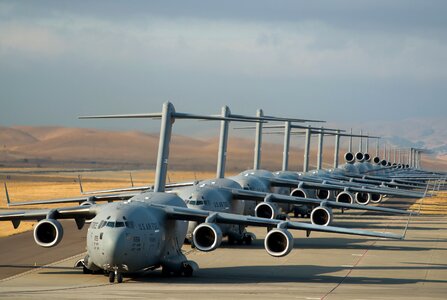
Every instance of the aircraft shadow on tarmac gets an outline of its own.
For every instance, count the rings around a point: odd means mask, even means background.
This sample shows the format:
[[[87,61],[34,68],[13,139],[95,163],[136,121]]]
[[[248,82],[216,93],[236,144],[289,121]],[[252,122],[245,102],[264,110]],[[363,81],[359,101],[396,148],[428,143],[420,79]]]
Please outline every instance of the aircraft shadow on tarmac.
[[[329,283],[338,283],[343,282],[349,284],[387,284],[392,285],[422,283],[447,283],[447,280],[434,280],[401,278],[377,277],[353,276],[352,273],[346,278],[347,272],[352,268],[336,266],[332,267],[309,265],[290,265],[270,266],[248,266],[226,267],[200,269],[194,276],[189,278],[173,277],[163,277],[160,272],[156,271],[148,273],[144,276],[131,277],[131,281],[151,283],[149,282],[184,284],[234,284],[257,283],[278,283],[293,282],[310,283],[314,282]],[[354,270],[392,272],[399,271],[446,270],[447,265],[433,265],[421,267],[416,266],[400,267],[381,266],[363,267],[355,267]],[[335,272],[344,272],[340,275],[325,275]]]
[[[129,281],[141,283],[192,284],[238,284],[261,283],[284,283],[288,282],[307,283],[317,282],[324,283],[333,283],[335,284],[343,282],[347,284],[386,284],[391,285],[425,283],[442,283],[447,284],[447,280],[429,280],[421,278],[392,278],[384,276],[377,277],[356,276],[346,273],[352,269],[356,271],[382,271],[386,273],[395,274],[396,271],[419,271],[422,275],[422,271],[447,270],[447,264],[426,264],[408,263],[416,266],[401,266],[397,267],[389,266],[357,266],[353,268],[340,266],[293,265],[282,265],[221,267],[200,269],[191,277],[164,276],[160,270],[150,271],[144,274],[130,275],[125,275],[125,281]],[[81,270],[67,267],[46,267],[39,273],[44,274],[74,275],[79,274],[79,276],[104,276],[101,274],[97,274],[89,275],[83,274]],[[337,272],[343,272],[343,274],[337,275],[328,275]]]
[[[337,238],[332,237],[324,238],[317,237],[315,238],[310,237],[310,238],[303,237],[294,239],[294,251],[298,251],[301,249],[338,249],[361,250],[373,250],[390,251],[388,250],[397,251],[429,251],[434,249],[439,250],[447,250],[446,248],[420,247],[397,245],[389,245],[365,244],[365,242],[369,242],[374,240],[369,239]],[[239,245],[235,244],[231,245],[223,241],[220,248],[229,249],[241,249],[239,250],[248,249],[246,250],[255,249],[264,249],[264,240],[260,239],[255,239],[250,246],[244,245]],[[380,242],[392,242],[394,241],[380,240]],[[428,242],[435,242],[431,240],[425,240]]]

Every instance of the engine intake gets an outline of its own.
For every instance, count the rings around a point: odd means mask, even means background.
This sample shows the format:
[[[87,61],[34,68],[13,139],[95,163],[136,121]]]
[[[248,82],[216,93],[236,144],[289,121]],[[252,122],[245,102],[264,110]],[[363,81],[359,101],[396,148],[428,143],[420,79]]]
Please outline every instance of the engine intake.
[[[268,254],[275,257],[282,257],[290,253],[293,248],[293,244],[294,242],[293,237],[289,231],[284,229],[279,229],[277,228],[270,231],[267,235],[264,241],[265,248]]]
[[[379,157],[377,156],[373,158],[373,162],[376,164],[380,164],[380,160],[381,161]]]
[[[344,157],[346,162],[349,163],[353,163],[355,159],[353,154],[350,152],[346,152],[348,153],[345,153]]]
[[[356,161],[361,162],[363,162],[365,159],[365,157],[363,153],[359,152],[358,151],[355,155],[355,157]]]
[[[370,201],[370,194],[365,192],[358,192],[356,193],[355,194],[355,200],[358,204],[363,205],[367,205]]]
[[[63,228],[61,224],[57,220],[53,219],[44,219],[37,224],[34,229],[34,237],[35,241],[39,246],[47,248],[55,246],[62,240],[63,236]]]
[[[344,192],[339,193],[336,198],[336,202],[352,204],[354,203],[354,197],[351,193],[343,191]]]
[[[196,227],[193,233],[193,241],[195,246],[198,250],[207,252],[212,251],[219,247],[221,243],[222,239],[222,232],[219,226],[213,223],[202,223]]]
[[[332,219],[332,211],[331,209],[327,207],[319,206],[312,210],[311,217],[310,217],[312,224],[316,225],[327,226],[331,223]]]
[[[382,195],[378,193],[372,193],[370,194],[371,198],[370,196],[370,201],[373,203],[380,203],[382,199]]]
[[[371,156],[367,153],[365,153],[364,156],[364,161],[369,162],[370,162],[371,158]]]
[[[316,197],[319,199],[326,200],[324,199],[329,199],[330,197],[330,191],[326,189],[317,189],[315,192]]]
[[[260,202],[255,208],[255,216],[258,217],[271,219],[275,219],[278,215],[278,208],[276,204],[272,203],[264,202]]]
[[[297,197],[307,198],[311,198],[311,191],[307,190],[308,189],[297,188],[293,190],[292,190],[290,194],[290,196]]]

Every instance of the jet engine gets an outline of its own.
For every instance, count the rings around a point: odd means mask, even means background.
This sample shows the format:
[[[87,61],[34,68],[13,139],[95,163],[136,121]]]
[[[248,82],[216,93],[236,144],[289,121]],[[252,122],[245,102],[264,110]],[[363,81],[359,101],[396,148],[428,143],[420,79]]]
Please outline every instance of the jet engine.
[[[371,193],[370,196],[370,201],[373,203],[380,203],[382,199],[382,195],[378,193]]]
[[[53,219],[42,219],[34,228],[34,237],[35,241],[39,246],[47,248],[55,246],[62,240],[63,236],[63,228],[61,224],[57,220]]]
[[[255,208],[255,216],[263,218],[274,219],[278,216],[279,212],[278,206],[274,203],[264,202],[260,202]]]
[[[371,158],[371,157],[368,153],[364,153],[364,161],[369,162],[370,162]]]
[[[194,245],[198,250],[207,252],[212,251],[219,247],[221,243],[222,239],[222,232],[219,226],[213,223],[202,223],[196,227],[193,233],[193,239]]]
[[[290,253],[293,248],[293,244],[294,242],[292,234],[288,230],[276,228],[270,231],[267,235],[264,241],[264,245],[266,250],[269,255],[276,257],[282,257]]]
[[[373,162],[376,164],[380,164],[380,160],[381,161],[379,157],[377,156],[373,158]]]
[[[363,153],[359,152],[358,151],[355,155],[355,158],[357,162],[363,162],[365,159],[365,157]]]
[[[365,192],[356,192],[355,195],[355,200],[358,204],[363,205],[367,205],[370,201],[370,194]]]
[[[336,198],[336,202],[352,204],[354,203],[354,198],[353,194],[349,192],[344,191],[340,193],[339,193]]]
[[[344,157],[346,162],[349,163],[354,163],[355,159],[353,154],[350,152],[346,152],[348,153],[345,153]]]
[[[328,207],[319,206],[312,210],[310,218],[312,223],[312,224],[317,225],[326,226],[330,224],[332,220],[332,209]]]
[[[325,189],[317,189],[315,192],[316,199],[317,198],[323,200],[329,199],[331,195],[329,190]]]
[[[306,189],[301,188],[297,188],[293,190],[292,189],[290,196],[297,197],[308,198],[312,198],[313,194],[313,191]]]
[[[380,163],[380,165],[385,166],[389,165],[388,164],[386,160],[381,160]]]
[[[85,201],[81,203],[80,202],[80,206],[86,206],[88,207],[94,205],[95,203],[91,201]]]

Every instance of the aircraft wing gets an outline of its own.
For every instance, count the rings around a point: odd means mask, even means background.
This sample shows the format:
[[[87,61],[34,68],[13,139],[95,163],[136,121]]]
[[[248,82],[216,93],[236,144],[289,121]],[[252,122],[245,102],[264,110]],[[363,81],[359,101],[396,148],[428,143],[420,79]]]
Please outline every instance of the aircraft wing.
[[[269,180],[271,184],[275,186],[286,187],[291,187],[291,188],[300,186],[304,188],[317,189],[340,190],[344,190],[354,192],[379,193],[377,194],[391,195],[405,197],[421,198],[425,196],[424,193],[408,191],[404,191],[397,189],[390,188],[370,187],[363,187],[345,186],[342,184],[332,184],[313,182],[292,180],[288,179],[262,177]]]
[[[416,215],[419,213],[411,211],[396,209],[382,207],[361,205],[331,201],[311,198],[307,198],[284,195],[271,193],[267,193],[254,191],[231,189],[232,194],[234,199],[247,200],[259,201],[259,202],[263,201],[275,203],[279,203],[295,205],[308,205],[323,206],[341,209],[352,209],[374,211],[393,214],[412,215]]]
[[[7,203],[7,207],[16,206],[36,205],[49,204],[74,203],[78,203],[80,204],[84,202],[89,202],[94,203],[100,201],[105,201],[109,202],[126,200],[140,193],[115,194],[103,195],[89,196],[69,198],[56,199],[46,200],[39,200],[24,202],[11,202],[6,184],[5,183],[5,188]]]
[[[304,188],[318,189],[339,190],[343,190],[345,191],[356,192],[375,193],[385,195],[389,195],[405,197],[420,198],[424,197],[425,195],[424,193],[408,191],[404,191],[397,189],[385,189],[377,187],[378,188],[364,187],[344,186],[341,184],[339,185],[323,183],[319,183],[303,182],[300,186]]]
[[[47,209],[33,210],[12,212],[4,213],[0,214],[0,221],[11,221],[15,230],[19,226],[21,221],[38,221],[49,218],[50,219],[74,219],[79,229],[83,227],[86,219],[90,219],[94,217],[97,213],[96,208],[96,204],[91,206],[81,206],[61,208],[51,209]]]
[[[97,190],[85,192],[81,190],[82,194],[87,195],[93,194],[114,193],[139,191],[141,192],[146,191],[153,190],[153,186],[140,186],[136,187],[118,188],[113,189],[101,190]],[[165,187],[167,189],[190,186],[196,184],[195,180],[194,182],[190,182],[176,183],[166,184]]]
[[[91,218],[96,215],[96,208],[92,206],[78,206],[74,207],[70,207],[51,209],[46,209],[32,210],[12,212],[4,213],[0,214],[0,221],[8,221],[21,220],[19,221],[28,220],[39,220],[47,218],[51,214],[53,218],[60,219]]]
[[[340,227],[315,225],[306,223],[286,221],[262,218],[240,215],[192,209],[169,206],[164,205],[152,204],[154,206],[165,211],[169,219],[192,221],[223,223],[262,227],[277,227],[286,229],[303,230],[308,232],[315,231],[344,234],[376,237],[380,238],[399,239],[403,239],[405,235],[399,235],[395,234],[345,228]]]

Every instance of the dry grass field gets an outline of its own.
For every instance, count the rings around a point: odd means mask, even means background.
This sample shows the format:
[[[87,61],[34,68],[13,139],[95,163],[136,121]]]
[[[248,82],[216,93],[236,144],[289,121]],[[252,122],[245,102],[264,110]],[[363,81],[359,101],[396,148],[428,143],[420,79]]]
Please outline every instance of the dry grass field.
[[[59,172],[54,169],[20,169],[17,173],[12,169],[0,169],[0,180],[8,183],[9,194],[12,202],[17,202],[50,199],[77,197],[81,196],[78,180],[78,174],[81,175],[84,190],[88,191],[127,187],[131,187],[130,174],[131,174],[135,186],[148,185],[153,184],[154,174],[153,170],[119,171],[95,171],[78,173],[66,171]],[[411,209],[418,210],[420,201],[423,201],[421,213],[426,214],[447,214],[447,192],[438,192],[436,197],[425,198],[416,202]],[[168,173],[168,182],[184,182],[216,177],[214,172],[177,171]],[[34,222],[22,222],[19,228],[15,230],[10,222],[0,222],[0,237],[18,233],[32,229]],[[3,185],[0,189],[0,209],[6,209],[6,197]],[[13,209],[33,209],[53,207],[58,205],[37,205],[33,206],[16,207]]]
[[[7,182],[9,194],[12,202],[16,202],[76,197],[81,196],[78,180],[78,173],[74,172],[41,173],[43,169],[26,169],[29,174],[15,173],[1,174],[4,169],[0,169],[0,180]],[[131,187],[130,174],[131,172],[133,180],[135,186],[148,185],[153,184],[154,176],[154,172],[147,170],[130,171],[111,171],[85,172],[81,173],[84,191],[88,191],[127,187]],[[169,172],[168,178],[168,182],[183,182],[201,179],[212,178],[215,176],[214,172],[195,172],[180,171],[176,172]],[[16,231],[10,222],[0,222],[0,237],[18,233],[32,229],[34,222],[22,222]],[[45,206],[37,205],[32,206],[14,207],[14,210],[27,209],[33,209],[54,207],[58,205],[49,205]],[[6,208],[6,196],[3,185],[0,189],[1,193],[0,200],[0,208]],[[33,171],[39,171],[39,173],[32,174]],[[25,171],[20,169],[21,172]]]
[[[436,196],[432,197],[428,197],[420,199],[414,204],[409,208],[412,209],[416,211],[418,211],[422,201],[421,212],[421,214],[426,215],[447,215],[447,192],[435,192]]]

